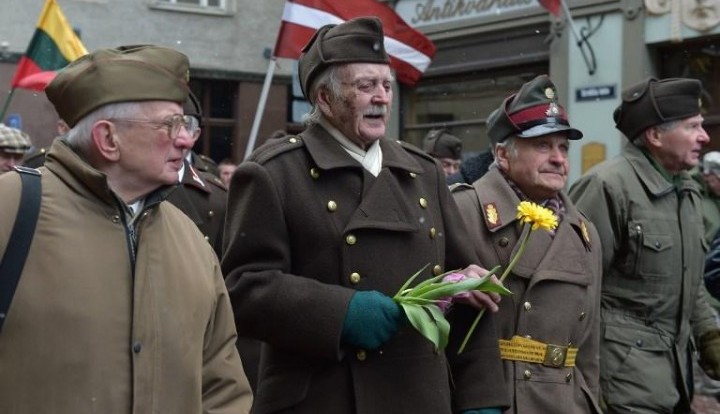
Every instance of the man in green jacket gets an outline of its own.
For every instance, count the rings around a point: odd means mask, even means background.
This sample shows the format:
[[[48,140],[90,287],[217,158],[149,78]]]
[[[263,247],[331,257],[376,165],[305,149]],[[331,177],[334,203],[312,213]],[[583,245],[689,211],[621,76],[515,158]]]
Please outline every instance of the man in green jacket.
[[[608,413],[689,413],[692,396],[692,363],[694,341],[700,354],[700,363],[709,376],[716,378],[720,375],[720,332],[701,285],[704,258],[701,195],[688,170],[699,164],[700,150],[710,139],[702,126],[703,118],[700,114],[701,82],[691,79],[658,79],[651,78],[623,90],[622,102],[613,115],[617,128],[628,138],[622,154],[591,169],[570,190],[571,198],[596,226],[600,236],[603,254],[603,281],[601,307],[600,381],[603,403]]]

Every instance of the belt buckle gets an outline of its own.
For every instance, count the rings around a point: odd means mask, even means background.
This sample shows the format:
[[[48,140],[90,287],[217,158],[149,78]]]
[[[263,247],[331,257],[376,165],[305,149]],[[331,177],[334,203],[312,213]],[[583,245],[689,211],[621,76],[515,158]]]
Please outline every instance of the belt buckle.
[[[547,346],[544,358],[542,365],[550,367],[559,368],[563,366],[565,362],[567,354],[568,347],[550,344],[547,344]]]

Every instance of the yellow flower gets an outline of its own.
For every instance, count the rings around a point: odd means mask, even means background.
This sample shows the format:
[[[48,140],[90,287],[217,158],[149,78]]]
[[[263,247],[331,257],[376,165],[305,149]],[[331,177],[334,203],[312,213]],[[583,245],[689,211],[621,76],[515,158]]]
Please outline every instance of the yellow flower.
[[[549,209],[532,202],[522,201],[518,206],[517,219],[524,223],[532,224],[532,230],[536,230],[540,228],[547,231],[551,231],[557,228],[558,224],[557,216]]]

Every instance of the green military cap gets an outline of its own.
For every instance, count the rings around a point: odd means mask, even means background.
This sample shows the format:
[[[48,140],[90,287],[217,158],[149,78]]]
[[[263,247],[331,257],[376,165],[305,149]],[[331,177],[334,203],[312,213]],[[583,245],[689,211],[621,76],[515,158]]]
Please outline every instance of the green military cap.
[[[462,155],[463,144],[461,139],[451,134],[446,129],[436,129],[434,130],[430,130],[423,141],[423,150],[429,154],[436,158],[441,158],[460,159]]]
[[[617,128],[629,139],[633,139],[648,128],[663,123],[688,118],[700,114],[701,104],[700,99],[702,87],[699,80],[683,78],[671,78],[659,80],[655,78],[649,78],[643,81],[630,86],[622,92],[622,102],[615,110],[613,116]]]
[[[29,136],[24,132],[18,129],[0,123],[0,150],[9,154],[24,154],[30,149],[31,145]]]
[[[570,126],[565,109],[558,103],[556,87],[547,75],[541,75],[522,85],[517,93],[506,98],[501,105],[489,115],[487,122],[487,132],[492,144],[502,142],[510,136],[516,136],[520,138],[531,138],[559,132],[565,132],[570,140],[581,139],[583,135],[580,131]]]
[[[188,95],[189,65],[188,59],[184,54],[169,48],[151,45],[133,45],[95,51],[76,60],[63,69],[48,86],[45,91],[61,118],[71,127],[86,115],[103,105],[120,102],[160,100],[184,103]]]
[[[298,63],[298,73],[301,87],[305,96],[310,99],[308,95],[312,83],[319,74],[331,64],[342,63],[389,63],[389,58],[385,50],[383,30],[381,21],[375,17],[359,17],[337,25],[326,25],[320,28],[302,50],[302,54]]]

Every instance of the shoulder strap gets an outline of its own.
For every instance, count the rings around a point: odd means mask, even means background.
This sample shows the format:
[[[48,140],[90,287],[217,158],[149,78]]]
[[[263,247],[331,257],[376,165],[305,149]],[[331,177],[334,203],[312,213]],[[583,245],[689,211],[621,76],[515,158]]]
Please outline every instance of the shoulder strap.
[[[15,167],[17,172],[20,173],[22,187],[19,208],[7,247],[0,263],[0,333],[6,317],[23,269],[34,233],[40,208],[41,194],[41,173],[37,170],[24,167]]]

